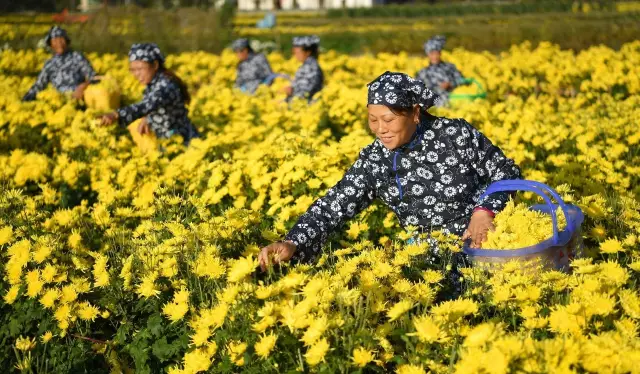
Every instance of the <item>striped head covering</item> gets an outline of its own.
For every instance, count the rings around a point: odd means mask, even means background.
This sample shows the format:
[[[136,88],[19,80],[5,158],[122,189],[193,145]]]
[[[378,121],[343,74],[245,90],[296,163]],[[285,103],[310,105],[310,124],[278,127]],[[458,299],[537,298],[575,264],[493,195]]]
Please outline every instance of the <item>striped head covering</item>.
[[[129,56],[129,61],[143,61],[151,63],[158,61],[160,65],[164,64],[165,59],[158,46],[154,43],[136,43],[131,46],[128,56]]]
[[[403,73],[387,71],[367,85],[368,89],[368,104],[379,104],[394,107],[410,108],[417,104],[424,110],[426,110],[435,105],[440,101],[440,97],[424,85],[422,81],[413,78]]]
[[[446,41],[446,37],[441,35],[436,35],[429,39],[424,45],[424,49],[427,54],[432,51],[441,51],[444,47]]]

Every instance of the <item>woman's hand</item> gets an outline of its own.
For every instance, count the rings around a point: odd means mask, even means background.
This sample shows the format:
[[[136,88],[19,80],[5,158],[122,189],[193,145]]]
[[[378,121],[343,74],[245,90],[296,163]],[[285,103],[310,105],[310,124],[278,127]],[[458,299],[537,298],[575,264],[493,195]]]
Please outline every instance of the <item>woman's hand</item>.
[[[451,87],[451,83],[447,81],[440,83],[440,87],[445,90],[449,90]]]
[[[104,126],[111,125],[118,120],[118,114],[117,112],[113,112],[104,115],[100,117],[100,125]]]
[[[273,258],[273,262],[277,264],[288,261],[291,259],[296,250],[296,245],[291,242],[277,242],[263,248],[262,249],[258,257],[258,260],[262,271],[266,271],[271,265],[271,261]]]
[[[483,210],[476,210],[472,215],[469,225],[462,237],[462,240],[471,239],[471,248],[481,248],[481,244],[487,239],[487,234],[489,230],[494,230],[493,217],[490,212]]]
[[[72,95],[72,97],[78,100],[79,100],[83,99],[84,95],[84,91],[85,91],[89,84],[89,82],[85,82],[80,84],[79,84],[74,91]]]
[[[150,133],[150,130],[148,122],[146,117],[144,117],[140,122],[137,128],[137,130],[140,135],[145,135]]]
[[[286,94],[287,96],[291,96],[293,91],[292,87],[291,86],[287,86],[282,89],[282,92]]]

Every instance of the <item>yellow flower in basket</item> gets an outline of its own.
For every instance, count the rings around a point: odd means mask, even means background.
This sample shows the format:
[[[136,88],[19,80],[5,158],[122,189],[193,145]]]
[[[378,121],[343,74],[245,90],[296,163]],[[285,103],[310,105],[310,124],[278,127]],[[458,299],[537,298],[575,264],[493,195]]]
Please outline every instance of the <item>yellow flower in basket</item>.
[[[117,109],[120,105],[121,90],[116,79],[112,76],[106,75],[99,82],[90,84],[86,89],[84,95],[84,100],[87,107],[101,111],[105,111],[105,112]]]
[[[525,204],[515,204],[512,199],[507,204],[504,210],[496,215],[494,220],[495,230],[488,232],[487,239],[483,244],[483,248],[487,248],[501,250],[518,249],[530,246],[535,245],[553,236],[552,220],[550,215],[532,210]],[[561,209],[559,207],[556,212],[558,221],[558,229],[563,231],[566,226],[566,219]]]
[[[139,119],[128,125],[128,129],[131,135],[133,140],[136,144],[143,152],[147,152],[158,149],[157,139],[153,131],[143,135],[138,130],[138,128],[142,120],[143,119]]]

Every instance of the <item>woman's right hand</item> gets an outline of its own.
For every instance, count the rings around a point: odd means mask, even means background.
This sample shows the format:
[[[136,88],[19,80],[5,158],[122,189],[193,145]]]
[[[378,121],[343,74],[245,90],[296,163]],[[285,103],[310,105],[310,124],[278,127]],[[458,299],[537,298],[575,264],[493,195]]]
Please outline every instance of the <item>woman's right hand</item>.
[[[277,264],[288,261],[291,259],[296,250],[296,245],[291,242],[278,242],[270,245],[261,249],[261,251],[258,257],[258,260],[262,271],[266,271],[271,265],[271,261]]]

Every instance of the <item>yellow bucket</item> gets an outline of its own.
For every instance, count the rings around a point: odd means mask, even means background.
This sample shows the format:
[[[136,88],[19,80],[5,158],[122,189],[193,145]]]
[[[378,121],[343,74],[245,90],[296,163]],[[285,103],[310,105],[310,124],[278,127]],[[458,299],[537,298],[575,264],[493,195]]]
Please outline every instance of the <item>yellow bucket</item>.
[[[153,132],[151,132],[148,134],[141,135],[138,131],[138,127],[142,119],[138,119],[130,124],[128,128],[133,140],[140,149],[145,153],[153,150],[157,150],[158,148],[157,138]]]
[[[121,92],[117,80],[113,77],[106,75],[99,82],[90,84],[86,89],[84,93],[84,100],[87,107],[103,112],[113,111],[120,106]]]

